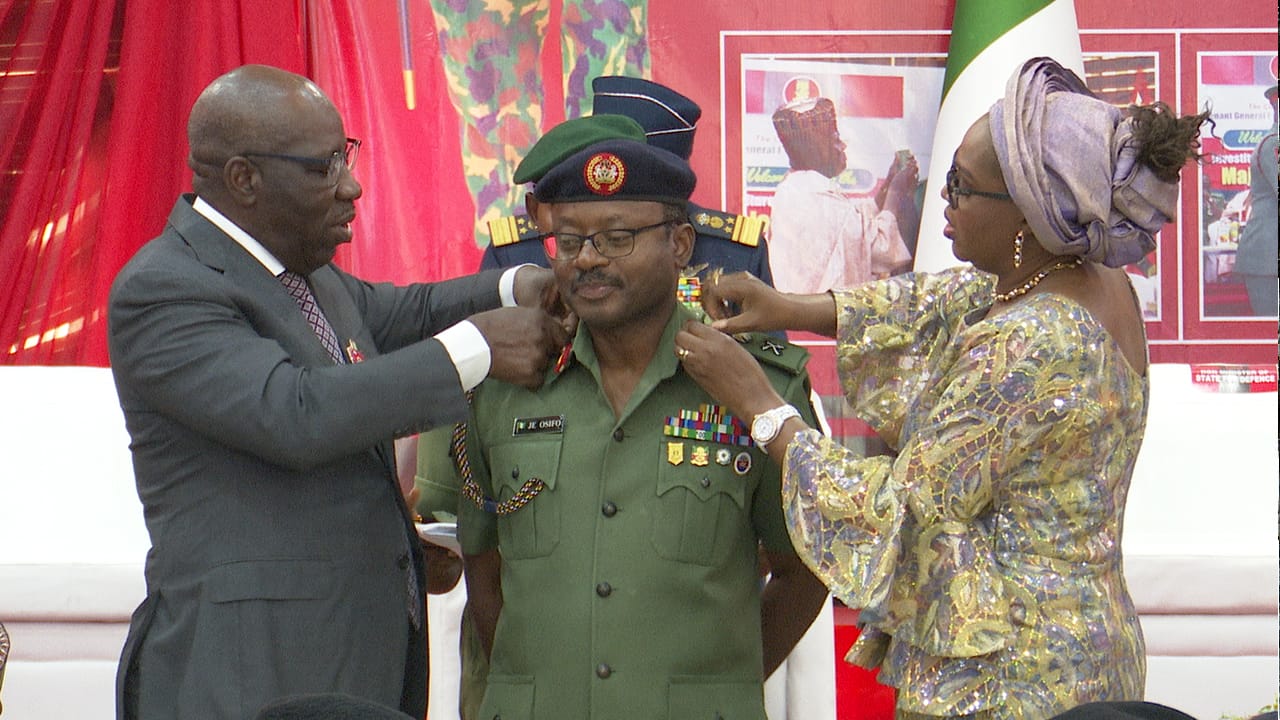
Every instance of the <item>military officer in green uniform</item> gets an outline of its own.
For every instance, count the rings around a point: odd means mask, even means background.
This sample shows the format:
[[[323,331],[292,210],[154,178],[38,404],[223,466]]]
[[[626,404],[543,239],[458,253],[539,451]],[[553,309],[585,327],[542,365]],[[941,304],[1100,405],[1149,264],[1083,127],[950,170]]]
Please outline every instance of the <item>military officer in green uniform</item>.
[[[677,302],[676,289],[695,237],[684,209],[695,179],[683,158],[633,139],[609,139],[582,147],[578,139],[596,116],[567,122],[544,135],[517,170],[516,179],[535,181],[527,209],[547,233],[542,239],[565,301],[580,319],[579,330],[538,393],[493,381],[476,388],[471,417],[457,451],[464,495],[458,515],[471,615],[490,664],[481,718],[718,717],[764,720],[763,680],[787,655],[825,602],[826,592],[793,552],[780,505],[780,471],[760,448],[781,417],[794,413],[813,422],[803,350],[766,335],[743,338],[789,405],[770,417],[734,418],[715,405],[683,371],[674,344],[675,333],[696,313]],[[766,549],[772,573],[763,585],[757,570],[757,546]]]

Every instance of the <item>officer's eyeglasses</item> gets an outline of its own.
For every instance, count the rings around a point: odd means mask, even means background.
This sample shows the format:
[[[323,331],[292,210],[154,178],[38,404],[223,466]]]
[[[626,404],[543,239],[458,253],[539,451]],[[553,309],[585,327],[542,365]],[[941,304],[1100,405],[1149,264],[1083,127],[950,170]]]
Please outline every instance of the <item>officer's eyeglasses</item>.
[[[600,231],[589,235],[582,235],[570,233],[544,233],[540,237],[549,260],[571,261],[578,256],[585,244],[590,243],[598,254],[605,258],[614,259],[626,256],[634,251],[636,235],[646,231],[674,224],[673,220],[665,220],[661,222],[633,229],[613,229]]]
[[[970,195],[999,200],[1011,201],[1013,197],[1004,193],[981,191],[961,187],[957,167],[953,162],[946,175],[947,200],[952,210],[958,209],[960,197]]]
[[[331,185],[337,185],[343,168],[353,171],[359,152],[361,141],[354,138],[346,138],[343,150],[337,151],[326,157],[310,157],[276,153],[254,152],[243,152],[239,154],[248,157],[262,157],[289,161],[301,165],[309,172],[324,176],[326,182]]]

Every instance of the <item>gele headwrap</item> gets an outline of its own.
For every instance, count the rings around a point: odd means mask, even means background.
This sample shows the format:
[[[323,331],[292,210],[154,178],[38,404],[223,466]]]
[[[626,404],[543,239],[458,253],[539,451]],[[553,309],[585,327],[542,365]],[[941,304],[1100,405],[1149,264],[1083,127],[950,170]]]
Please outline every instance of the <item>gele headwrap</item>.
[[[1139,146],[1133,132],[1133,120],[1122,110],[1094,97],[1077,75],[1048,57],[1028,60],[1008,81],[1005,97],[990,108],[991,135],[1007,188],[1041,245],[1056,255],[1079,255],[1115,268],[1139,260],[1155,248],[1154,235],[1174,216],[1179,183],[1161,181],[1152,170],[1137,162]]]

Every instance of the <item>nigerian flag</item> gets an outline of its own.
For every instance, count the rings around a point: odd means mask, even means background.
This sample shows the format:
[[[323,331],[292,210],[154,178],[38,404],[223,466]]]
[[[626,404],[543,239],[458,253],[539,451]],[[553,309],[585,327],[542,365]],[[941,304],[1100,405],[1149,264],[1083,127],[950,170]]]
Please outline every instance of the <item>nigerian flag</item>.
[[[936,270],[960,264],[952,254],[950,241],[943,235],[945,201],[939,196],[955,150],[970,126],[1003,94],[1008,78],[1027,58],[1049,56],[1084,77],[1077,21],[1073,0],[957,0],[950,42],[941,104],[933,143],[914,266],[916,270]]]

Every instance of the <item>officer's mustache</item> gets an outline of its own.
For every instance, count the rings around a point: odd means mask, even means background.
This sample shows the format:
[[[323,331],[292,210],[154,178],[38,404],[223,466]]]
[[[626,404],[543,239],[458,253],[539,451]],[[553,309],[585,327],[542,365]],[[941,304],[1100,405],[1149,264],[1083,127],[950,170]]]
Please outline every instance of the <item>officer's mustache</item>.
[[[592,270],[577,275],[574,279],[572,285],[572,289],[576,290],[583,285],[599,285],[621,287],[621,282],[615,278],[604,273],[598,270]]]

